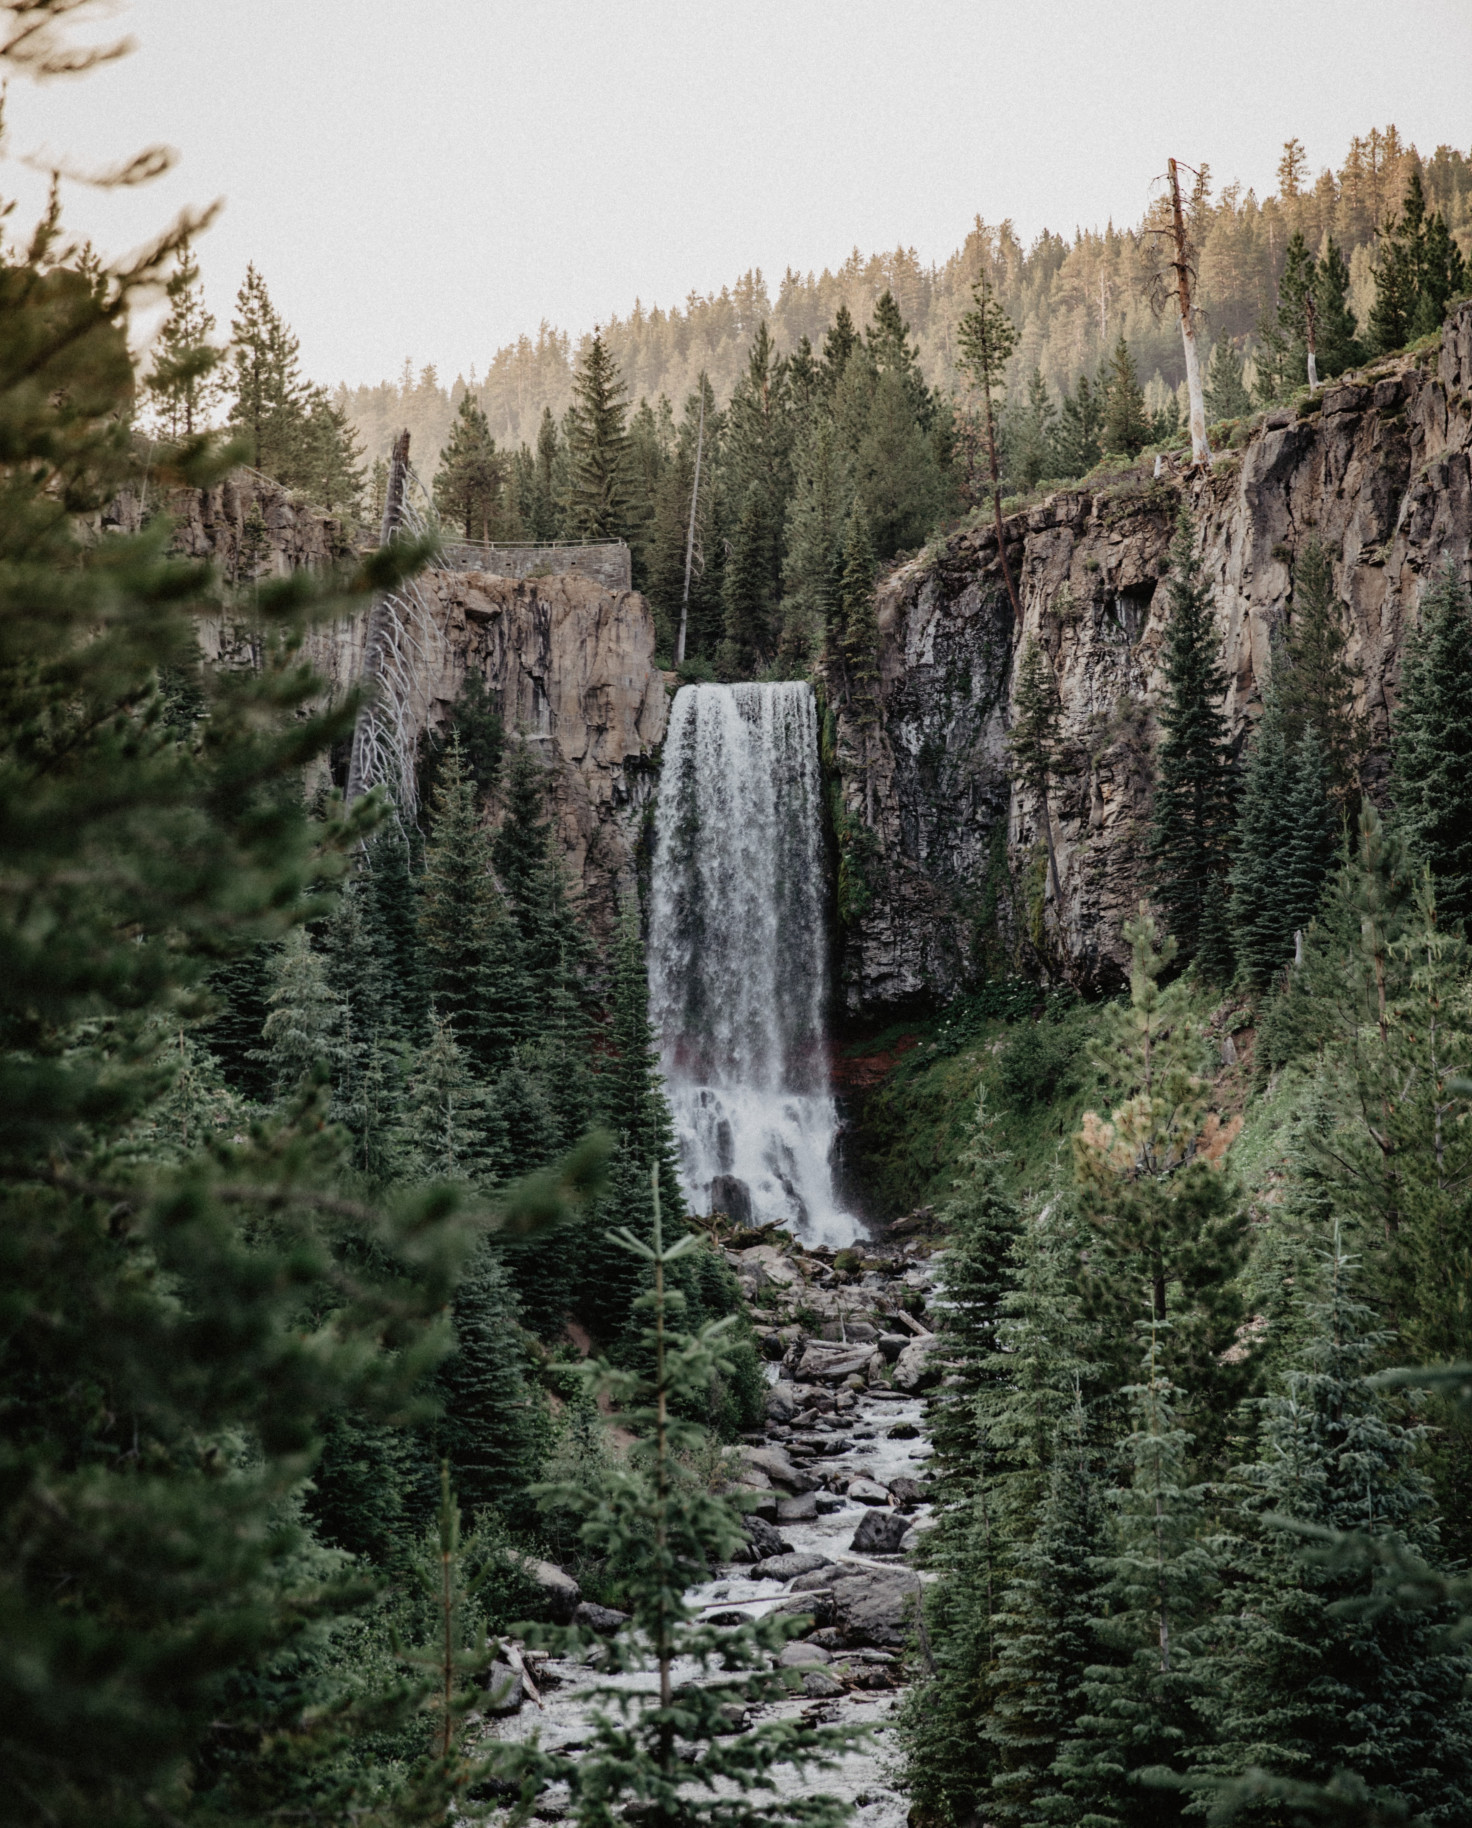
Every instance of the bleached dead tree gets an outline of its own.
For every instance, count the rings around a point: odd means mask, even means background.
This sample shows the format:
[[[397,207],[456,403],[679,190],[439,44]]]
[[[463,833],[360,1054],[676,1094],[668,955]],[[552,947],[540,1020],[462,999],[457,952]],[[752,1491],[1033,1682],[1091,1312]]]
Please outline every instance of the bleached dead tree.
[[[1193,464],[1211,468],[1212,458],[1207,438],[1203,383],[1197,338],[1198,312],[1195,301],[1197,283],[1196,250],[1189,237],[1181,197],[1177,162],[1173,157],[1167,161],[1170,209],[1169,225],[1151,232],[1168,238],[1168,259],[1151,284],[1151,302],[1157,312],[1163,309],[1167,299],[1173,295],[1178,311],[1183,342],[1188,396],[1188,412]]]
[[[411,578],[376,596],[369,613],[360,681],[365,693],[353,734],[346,798],[349,804],[378,785],[386,787],[406,819],[417,812],[415,691],[424,671],[423,633],[427,614],[417,582]],[[405,429],[394,442],[379,543],[386,545],[402,534],[419,535],[426,530],[409,503],[409,433]]]
[[[688,607],[691,580],[696,519],[703,449],[703,430],[705,411],[706,376],[703,370],[699,379],[701,397],[691,502],[687,535],[682,602],[675,658],[677,666],[684,662],[686,650]]]

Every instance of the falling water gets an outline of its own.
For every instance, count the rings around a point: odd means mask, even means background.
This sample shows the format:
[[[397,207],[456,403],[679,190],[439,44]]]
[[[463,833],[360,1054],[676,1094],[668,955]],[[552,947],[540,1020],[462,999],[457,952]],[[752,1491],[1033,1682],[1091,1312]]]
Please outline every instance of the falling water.
[[[838,1124],[823,1033],[825,990],[824,880],[816,710],[809,686],[791,683],[685,686],[674,699],[660,783],[650,935],[651,1010],[679,1141],[685,1190],[697,1210],[721,1209],[757,1224],[775,1219],[815,1241],[848,1242],[857,1229],[834,1195],[831,1161]]]

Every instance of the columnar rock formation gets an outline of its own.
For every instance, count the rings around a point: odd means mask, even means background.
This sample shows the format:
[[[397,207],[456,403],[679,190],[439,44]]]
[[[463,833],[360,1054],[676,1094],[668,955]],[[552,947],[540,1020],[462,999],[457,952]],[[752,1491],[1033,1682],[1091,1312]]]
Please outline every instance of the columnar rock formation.
[[[1294,558],[1312,538],[1327,544],[1365,683],[1365,704],[1376,747],[1369,784],[1382,785],[1402,638],[1429,577],[1447,558],[1465,567],[1472,535],[1472,304],[1449,321],[1440,349],[1328,385],[1302,407],[1275,412],[1207,478],[1142,470],[1105,487],[1063,491],[1006,523],[1008,557],[1021,586],[1025,621],[1015,640],[991,529],[964,531],[892,574],[879,588],[880,680],[876,694],[853,692],[836,672],[828,682],[844,856],[842,978],[845,1006],[855,1014],[947,997],[974,976],[990,932],[1081,985],[1120,983],[1126,954],[1118,930],[1141,890],[1141,839],[1149,818],[1154,704],[1159,692],[1167,552],[1179,503],[1186,499],[1219,610],[1230,686],[1226,711],[1239,742],[1259,711],[1272,638],[1286,616]],[[1055,909],[1040,865],[1038,807],[1006,778],[1005,746],[1014,658],[1029,635],[1047,650],[1060,688],[1067,758],[1051,797],[1063,898]]]

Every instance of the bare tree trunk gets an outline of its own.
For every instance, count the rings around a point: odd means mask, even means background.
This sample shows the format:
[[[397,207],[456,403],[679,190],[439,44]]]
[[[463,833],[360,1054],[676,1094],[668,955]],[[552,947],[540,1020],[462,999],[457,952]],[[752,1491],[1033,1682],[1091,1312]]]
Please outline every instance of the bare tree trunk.
[[[703,372],[700,380],[701,400],[696,453],[686,549],[682,603],[675,657],[677,666],[684,662],[686,651],[688,604],[692,571],[693,549],[703,446],[703,428],[705,397],[705,378]]]
[[[402,521],[408,477],[410,434],[405,428],[393,444],[386,487],[380,538],[380,545],[390,544]],[[379,592],[369,613],[361,678],[371,694],[378,682],[383,663],[383,648],[387,638],[386,621],[390,614],[386,592]],[[375,783],[364,781],[365,719],[371,716],[371,703],[365,700],[359,709],[351,755],[345,801],[349,806]]]
[[[1172,207],[1172,225],[1175,253],[1172,265],[1175,272],[1188,392],[1192,462],[1210,468],[1212,460],[1207,438],[1203,387],[1195,330],[1195,315],[1192,300],[1192,270],[1189,262],[1186,233],[1176,161],[1172,158],[1168,162]]]
[[[988,385],[983,390],[985,402],[987,441],[999,558],[1014,617],[1014,632],[1021,631],[1022,615],[1019,598],[1006,560],[998,461],[990,389]]]
[[[1055,907],[1055,916],[1061,922],[1062,918],[1061,893],[1047,791],[1044,786],[1040,799],[1043,828]]]
[[[1305,324],[1308,384],[1311,392],[1316,391],[1319,384],[1316,361],[1316,321],[1317,313],[1316,302],[1312,290],[1308,290],[1305,299]]]

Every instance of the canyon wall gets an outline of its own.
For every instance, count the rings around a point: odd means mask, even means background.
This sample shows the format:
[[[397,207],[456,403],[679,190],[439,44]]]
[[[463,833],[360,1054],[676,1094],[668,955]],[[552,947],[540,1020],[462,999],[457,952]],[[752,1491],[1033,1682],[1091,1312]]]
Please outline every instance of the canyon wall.
[[[1472,303],[1453,313],[1438,349],[1388,361],[1324,387],[1300,407],[1272,412],[1206,476],[1144,468],[1099,487],[1065,490],[1005,522],[1006,549],[1024,612],[1015,636],[991,527],[957,533],[881,581],[878,686],[855,686],[835,667],[825,683],[840,857],[840,977],[845,1011],[863,1017],[948,998],[1005,955],[1089,989],[1121,984],[1127,957],[1119,929],[1143,890],[1142,845],[1150,814],[1155,705],[1160,691],[1168,545],[1182,500],[1194,514],[1196,543],[1215,594],[1229,684],[1225,713],[1239,745],[1259,712],[1272,638],[1287,614],[1293,559],[1312,538],[1329,547],[1375,748],[1366,785],[1383,788],[1402,640],[1433,572],[1449,559],[1465,571],[1472,534]],[[1038,806],[1008,779],[1005,747],[1015,658],[1030,635],[1048,652],[1061,695],[1066,756],[1050,797],[1062,896],[1056,907],[1042,867]]]

